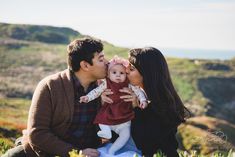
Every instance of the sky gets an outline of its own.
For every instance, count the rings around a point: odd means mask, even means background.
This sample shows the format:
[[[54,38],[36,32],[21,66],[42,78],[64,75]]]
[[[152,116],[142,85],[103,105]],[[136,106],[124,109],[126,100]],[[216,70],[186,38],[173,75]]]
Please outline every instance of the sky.
[[[109,42],[117,46],[132,47],[152,46],[156,47],[173,48],[198,49],[223,50],[235,50],[235,0],[83,0],[0,0],[0,22],[23,24],[50,25],[62,27],[69,27],[78,31],[83,34],[92,36]]]

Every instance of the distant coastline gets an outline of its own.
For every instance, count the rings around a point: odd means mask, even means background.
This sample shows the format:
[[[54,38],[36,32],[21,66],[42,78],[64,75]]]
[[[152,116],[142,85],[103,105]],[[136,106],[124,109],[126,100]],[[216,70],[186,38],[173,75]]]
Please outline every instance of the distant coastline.
[[[165,56],[170,57],[184,58],[195,59],[207,59],[214,60],[212,59],[224,60],[228,60],[234,58],[235,58],[235,50],[211,50],[193,49],[181,49],[159,48]]]

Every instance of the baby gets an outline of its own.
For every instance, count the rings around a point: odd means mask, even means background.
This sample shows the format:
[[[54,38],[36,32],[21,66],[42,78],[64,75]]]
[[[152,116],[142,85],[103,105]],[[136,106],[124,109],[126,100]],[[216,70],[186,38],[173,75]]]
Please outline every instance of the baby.
[[[105,89],[110,89],[114,93],[108,96],[114,101],[110,104],[104,103],[98,112],[94,122],[95,124],[99,124],[100,130],[97,134],[98,136],[103,138],[110,139],[112,135],[111,130],[117,133],[119,136],[109,149],[108,154],[114,155],[116,151],[123,147],[129,139],[130,135],[130,129],[131,121],[134,117],[134,113],[132,107],[132,102],[126,102],[119,97],[126,94],[119,91],[121,89],[125,87],[131,88],[137,96],[140,103],[140,108],[145,108],[147,105],[147,100],[144,91],[139,87],[131,85],[128,82],[126,71],[126,69],[129,63],[127,60],[115,56],[109,63],[108,70],[108,75],[106,79],[102,80],[102,83],[98,87],[91,91],[85,96],[80,97],[80,102],[84,102],[86,103],[95,99],[100,96]]]

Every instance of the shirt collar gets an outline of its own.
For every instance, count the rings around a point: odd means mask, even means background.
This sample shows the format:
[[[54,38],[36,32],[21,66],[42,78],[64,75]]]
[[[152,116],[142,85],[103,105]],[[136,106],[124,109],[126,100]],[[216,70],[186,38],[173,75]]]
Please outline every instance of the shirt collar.
[[[75,87],[76,87],[79,92],[84,92],[84,89],[79,80],[75,75],[76,74],[72,71],[70,72],[74,82]],[[86,93],[90,92],[91,90],[97,87],[97,81],[95,81],[91,83],[90,84]]]

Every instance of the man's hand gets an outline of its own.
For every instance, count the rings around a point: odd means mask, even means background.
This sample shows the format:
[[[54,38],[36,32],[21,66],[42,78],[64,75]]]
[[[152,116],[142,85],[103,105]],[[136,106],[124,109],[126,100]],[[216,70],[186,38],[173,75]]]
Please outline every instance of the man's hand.
[[[28,135],[28,132],[25,128],[23,131],[22,129],[23,138],[22,136],[22,141],[20,142],[24,143],[27,143],[29,141],[28,137],[29,139]]]
[[[79,103],[80,101],[80,103],[85,102],[83,103],[88,103],[88,98],[89,100],[88,96],[81,96],[80,99]]]
[[[100,154],[99,151],[98,151],[95,149],[89,148],[84,149],[82,150],[82,154],[86,156],[87,157],[99,157]]]

